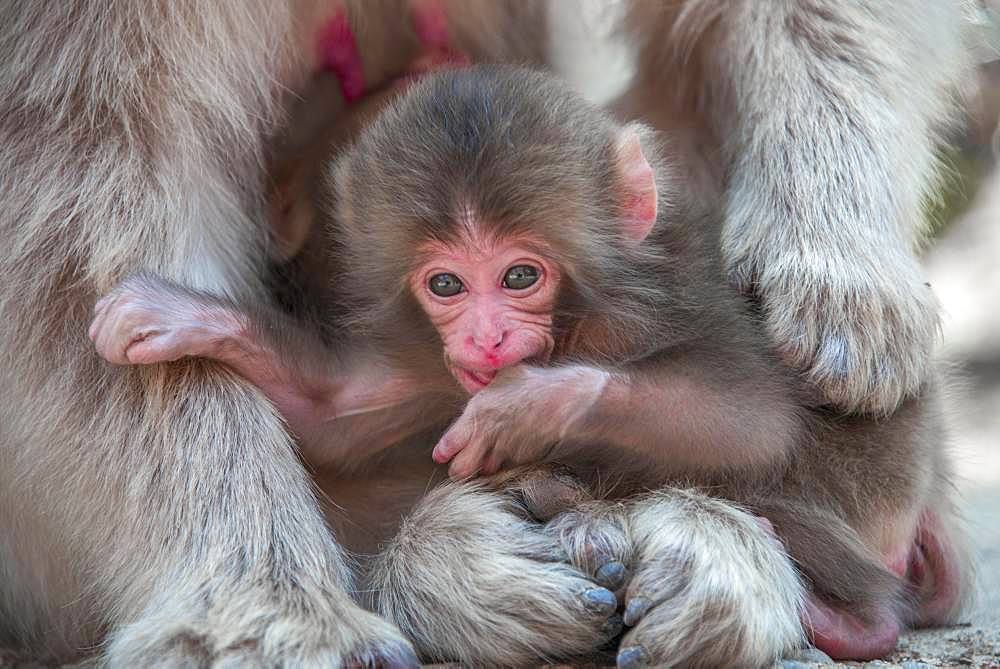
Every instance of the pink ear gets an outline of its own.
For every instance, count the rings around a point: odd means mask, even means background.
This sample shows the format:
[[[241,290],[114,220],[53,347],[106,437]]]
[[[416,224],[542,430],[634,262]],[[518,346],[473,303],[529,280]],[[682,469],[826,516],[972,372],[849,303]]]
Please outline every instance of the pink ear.
[[[637,242],[644,240],[651,230],[657,218],[658,202],[657,190],[653,170],[643,153],[639,135],[633,127],[627,126],[621,131],[618,142],[618,158],[624,190],[621,195],[624,214],[623,231],[627,237]]]

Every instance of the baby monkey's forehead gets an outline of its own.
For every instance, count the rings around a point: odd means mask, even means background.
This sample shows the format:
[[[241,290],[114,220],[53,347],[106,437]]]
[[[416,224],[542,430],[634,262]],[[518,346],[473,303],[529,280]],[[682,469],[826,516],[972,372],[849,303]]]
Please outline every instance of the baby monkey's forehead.
[[[428,240],[418,244],[415,250],[415,257],[418,263],[425,263],[437,259],[450,259],[468,261],[486,261],[514,251],[533,253],[543,257],[550,257],[554,254],[551,245],[540,237],[528,234],[498,235],[493,232],[479,228],[468,228],[451,240]]]

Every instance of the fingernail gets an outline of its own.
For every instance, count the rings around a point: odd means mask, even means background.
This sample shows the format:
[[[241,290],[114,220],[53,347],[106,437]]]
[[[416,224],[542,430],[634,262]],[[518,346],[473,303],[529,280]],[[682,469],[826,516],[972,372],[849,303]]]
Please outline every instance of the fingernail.
[[[599,584],[613,591],[618,589],[624,582],[627,570],[623,564],[617,561],[613,561],[605,564],[600,567],[595,574],[595,578]]]
[[[629,626],[633,626],[643,617],[650,607],[650,601],[642,597],[631,598],[626,607],[623,617],[624,623]]]
[[[595,613],[603,615],[611,615],[617,608],[617,600],[614,594],[610,590],[603,588],[593,588],[583,593],[587,608]]]
[[[616,662],[618,669],[632,669],[646,665],[646,654],[644,648],[640,646],[631,646],[619,650]]]
[[[799,650],[788,656],[787,659],[804,663],[825,664],[830,664],[834,662],[827,654],[815,647],[807,647]]]

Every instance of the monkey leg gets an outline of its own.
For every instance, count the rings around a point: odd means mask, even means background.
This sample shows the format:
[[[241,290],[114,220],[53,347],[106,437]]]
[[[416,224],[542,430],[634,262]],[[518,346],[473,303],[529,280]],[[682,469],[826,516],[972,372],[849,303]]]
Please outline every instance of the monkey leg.
[[[42,477],[23,467],[5,472],[1,521],[5,561],[0,577],[2,619],[14,621],[37,608],[32,599],[90,607],[109,630],[101,659],[112,667],[238,666],[329,667],[352,661],[416,663],[410,645],[392,625],[359,608],[348,595],[351,577],[319,513],[307,477],[277,416],[255,391],[204,363],[148,370],[108,371],[101,383],[115,402],[91,395],[85,410],[91,422],[87,435],[61,431],[62,421],[34,426],[20,453],[25,463],[45,460],[34,444],[64,444],[60,466]],[[69,619],[57,608],[35,621],[43,632],[38,638],[22,638],[26,646],[46,649]],[[77,587],[66,590],[65,577],[46,582],[45,574],[77,573]],[[117,432],[124,415],[136,440],[129,442]],[[13,589],[36,590],[31,599],[10,599]],[[99,644],[100,638],[75,639],[80,648]],[[48,474],[64,481],[59,487],[46,482]],[[26,582],[6,582],[9,575]]]
[[[666,489],[632,503],[630,529],[634,544],[633,575],[626,592],[624,622],[632,628],[623,638],[618,654],[618,667],[661,666],[765,666],[803,645],[804,633],[799,619],[806,595],[793,564],[781,546],[755,517],[724,501],[694,491]]]
[[[952,623],[965,602],[968,586],[968,558],[963,549],[963,542],[955,520],[939,510],[925,509],[920,515],[915,529],[906,533],[903,539],[885,555],[885,567],[898,578],[903,590],[894,596],[885,592],[874,607],[868,606],[859,611],[856,606],[834,605],[812,594],[808,598],[804,619],[809,634],[815,645],[835,659],[867,660],[888,655],[896,646],[899,634],[909,626],[933,626]],[[881,589],[873,586],[873,592]]]
[[[0,632],[0,638],[64,662],[95,648],[98,664],[116,667],[266,666],[327,667],[352,662],[412,662],[412,649],[397,629],[353,603],[345,563],[317,508],[308,477],[279,418],[256,390],[205,361],[118,370],[98,359],[86,342],[86,322],[97,298],[130,272],[147,269],[194,288],[264,302],[264,230],[258,225],[264,144],[276,132],[282,90],[296,90],[306,67],[292,52],[310,3],[129,3],[78,0],[59,4],[0,4],[0,52],[19,55],[0,59],[5,94],[0,102],[0,241],[11,251],[0,258],[0,357]],[[43,34],[60,48],[48,50]]]
[[[402,628],[424,660],[457,661],[473,666],[521,666],[543,659],[569,658],[593,653],[621,631],[615,595],[586,576],[582,570],[569,561],[570,556],[557,537],[561,534],[581,536],[571,531],[568,517],[559,528],[548,531],[533,519],[515,494],[491,491],[482,484],[445,484],[433,490],[404,522],[397,536],[377,559],[372,572],[372,585],[377,597],[377,610]],[[622,529],[609,524],[602,547],[617,545]],[[623,564],[627,557],[604,554],[605,563]],[[593,539],[600,531],[596,521],[588,530]]]

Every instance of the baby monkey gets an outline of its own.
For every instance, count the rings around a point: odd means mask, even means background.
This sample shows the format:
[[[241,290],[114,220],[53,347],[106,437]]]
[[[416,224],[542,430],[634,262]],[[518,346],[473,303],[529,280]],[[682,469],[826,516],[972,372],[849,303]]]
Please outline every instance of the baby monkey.
[[[330,217],[311,250],[320,260],[318,288],[304,300],[316,319],[300,324],[284,313],[197,293],[150,276],[132,278],[98,303],[90,334],[102,356],[117,364],[147,364],[196,355],[222,361],[261,389],[284,416],[310,456],[349,465],[420,431],[455,419],[434,448],[433,457],[458,479],[512,465],[557,461],[623,477],[623,492],[682,482],[703,485],[767,518],[812,587],[803,617],[815,643],[836,657],[873,657],[890,651],[903,625],[942,623],[954,617],[964,595],[965,563],[956,534],[938,419],[926,398],[911,401],[885,422],[833,416],[808,405],[809,391],[778,362],[750,306],[726,284],[719,248],[720,216],[697,210],[671,182],[650,134],[639,124],[620,125],[541,73],[505,68],[475,68],[431,75],[409,87],[365,128],[328,173]],[[626,608],[626,623],[636,624],[656,602]]]

